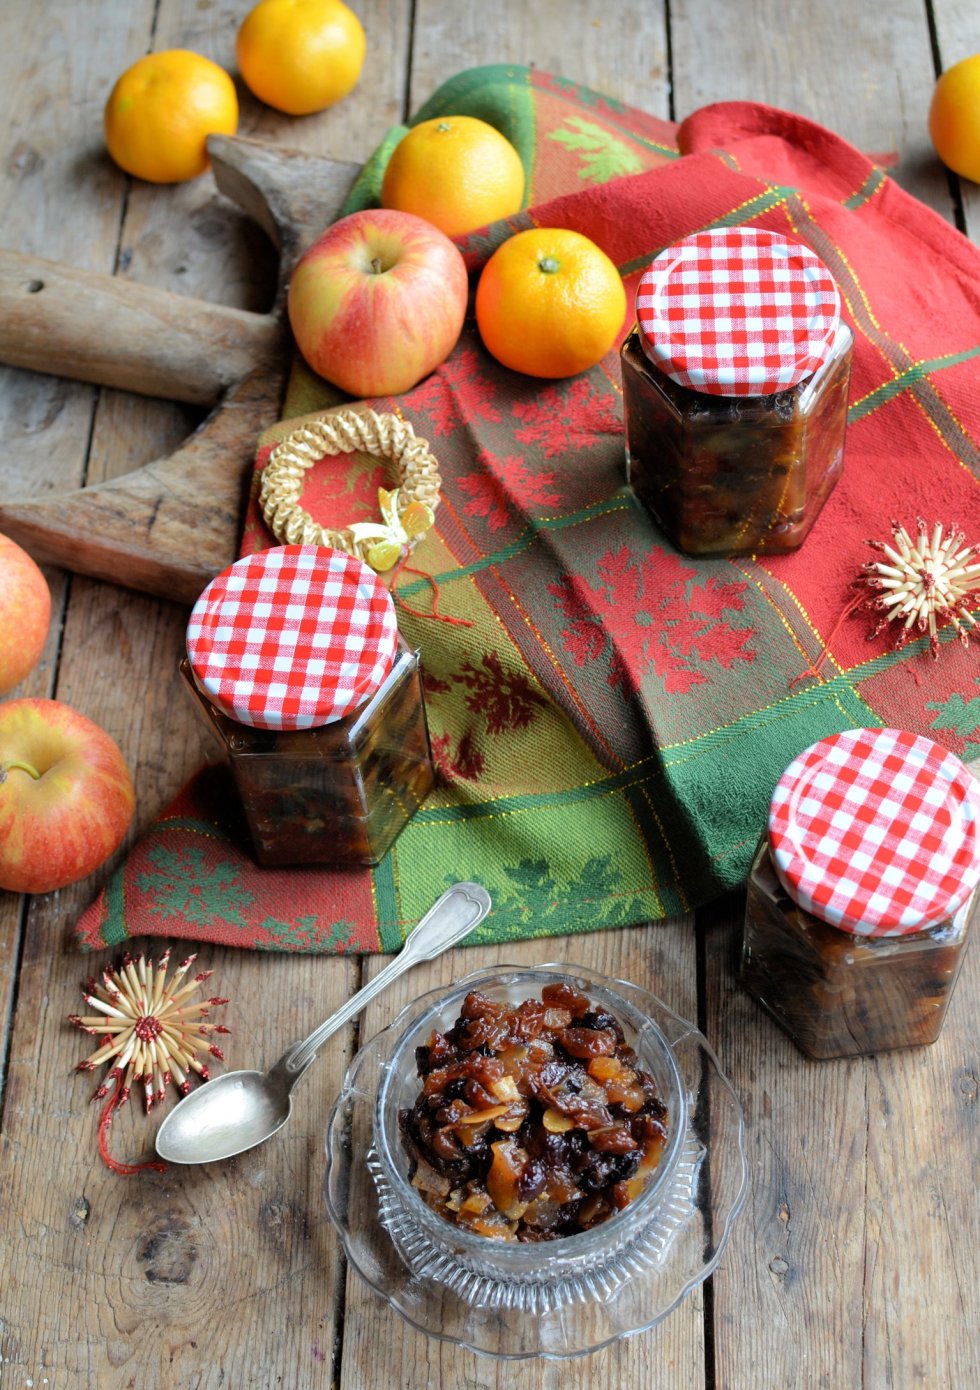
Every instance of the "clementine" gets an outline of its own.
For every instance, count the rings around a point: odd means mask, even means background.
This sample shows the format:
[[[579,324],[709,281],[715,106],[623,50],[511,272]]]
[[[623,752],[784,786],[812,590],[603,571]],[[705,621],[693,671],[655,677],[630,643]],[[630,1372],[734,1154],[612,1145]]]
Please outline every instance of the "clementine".
[[[937,81],[931,103],[928,120],[930,137],[940,159],[954,172],[975,182],[980,182],[980,53],[960,61],[945,71]]]
[[[422,216],[450,236],[465,234],[493,220],[511,215],[519,210],[524,198],[525,178],[523,164],[515,148],[497,129],[481,120],[467,116],[446,116],[425,121],[410,129],[393,151],[384,173],[381,194],[381,206]]]
[[[359,18],[340,0],[260,0],[241,23],[236,40],[236,57],[243,80],[255,96],[273,108],[291,115],[304,115],[326,109],[345,97],[358,82],[365,58],[366,38]]]
[[[477,289],[475,307],[478,329],[486,347],[503,365],[534,377],[559,378],[577,374],[596,364],[612,347],[622,328],[626,310],[626,296],[621,278],[611,259],[587,237],[570,229],[537,228],[518,233],[500,246],[485,265]]]
[[[177,48],[147,55],[128,68],[117,80],[109,96],[104,113],[105,137],[110,155],[119,166],[136,177],[155,183],[174,183],[197,177],[210,166],[205,140],[211,133],[234,134],[238,123],[238,103],[234,83],[226,71],[202,55]]]

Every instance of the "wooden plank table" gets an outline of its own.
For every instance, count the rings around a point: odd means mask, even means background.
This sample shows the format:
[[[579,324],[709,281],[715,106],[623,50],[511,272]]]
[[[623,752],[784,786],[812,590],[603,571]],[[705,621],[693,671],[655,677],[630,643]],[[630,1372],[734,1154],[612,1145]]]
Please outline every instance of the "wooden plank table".
[[[0,1383],[5,1387],[355,1387],[625,1385],[644,1389],[778,1386],[959,1389],[980,1384],[977,1200],[980,954],[969,954],[942,1040],[929,1049],[838,1064],[807,1064],[734,985],[732,962],[741,903],[734,898],[688,920],[522,947],[465,949],[419,972],[367,1012],[359,1034],[367,1038],[412,994],[504,957],[527,964],[557,954],[648,986],[707,1032],[745,1105],[751,1181],[748,1203],[716,1275],[657,1329],[575,1362],[501,1364],[416,1333],[345,1268],[321,1195],[323,1126],[356,1036],[335,1039],[306,1083],[295,1119],[273,1143],[224,1165],[120,1179],[98,1162],[88,1084],[70,1074],[80,1041],[63,1022],[91,965],[73,950],[69,930],[109,868],[95,879],[32,901],[0,893],[0,1008],[3,1078],[0,1142]],[[925,120],[935,70],[980,49],[980,14],[973,0],[894,0],[885,8],[837,0],[630,0],[611,5],[579,0],[351,0],[368,33],[369,62],[357,91],[330,113],[292,121],[244,96],[241,133],[356,161],[452,72],[483,62],[535,63],[662,115],[681,116],[715,98],[752,98],[803,111],[869,151],[898,151],[900,182],[978,240],[980,193],[948,179],[928,147]],[[268,307],[275,263],[263,237],[204,179],[171,189],[125,180],[103,154],[100,112],[114,76],[149,48],[192,47],[233,69],[234,32],[248,4],[222,0],[6,0],[0,8],[0,245],[249,309]],[[148,824],[201,759],[197,730],[175,674],[186,612],[176,605],[50,569],[56,611],[44,661],[17,693],[57,696],[97,719],[121,744],[138,786],[134,835]],[[40,495],[117,475],[172,448],[200,418],[190,409],[10,369],[0,371],[0,495]],[[230,1007],[232,1065],[259,1065],[332,1010],[381,965],[377,959],[284,958],[205,948]],[[113,1127],[119,1153],[143,1151],[147,1122],[132,1112]]]

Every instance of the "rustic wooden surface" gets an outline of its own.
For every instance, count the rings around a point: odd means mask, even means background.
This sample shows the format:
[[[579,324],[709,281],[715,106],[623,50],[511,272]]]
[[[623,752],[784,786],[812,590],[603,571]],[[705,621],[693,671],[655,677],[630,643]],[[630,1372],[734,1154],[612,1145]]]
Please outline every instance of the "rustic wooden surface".
[[[192,603],[209,581],[236,558],[256,436],[279,411],[291,360],[285,301],[288,282],[297,258],[338,212],[362,165],[240,136],[210,136],[213,183],[268,234],[278,253],[277,293],[270,311],[259,314],[145,284],[122,275],[99,273],[10,250],[0,250],[0,362],[161,398],[214,407],[204,423],[173,452],[98,483],[36,497],[0,495],[0,528],[38,560],[178,602]]]
[[[735,898],[689,921],[500,950],[467,950],[419,971],[361,1020],[367,1037],[412,993],[504,956],[529,963],[559,954],[650,986],[680,1013],[699,1018],[745,1103],[751,1177],[749,1201],[717,1274],[658,1329],[576,1362],[500,1364],[416,1334],[344,1267],[322,1203],[322,1129],[356,1036],[336,1038],[304,1084],[297,1116],[273,1143],[223,1166],[118,1179],[98,1162],[88,1083],[71,1075],[81,1039],[63,1024],[89,965],[72,950],[69,930],[103,876],[33,901],[0,894],[0,996],[4,1075],[0,1121],[0,1385],[195,1390],[213,1387],[553,1387],[580,1390],[595,1383],[681,1390],[775,1386],[960,1389],[980,1383],[977,1196],[980,954],[969,954],[943,1037],[932,1049],[840,1064],[807,1064],[735,987],[731,968],[740,904]],[[661,114],[681,115],[714,98],[758,98],[805,112],[867,149],[900,153],[899,180],[980,240],[980,193],[949,181],[930,153],[924,122],[936,67],[980,50],[980,15],[974,0],[905,0],[872,7],[847,0],[677,0],[600,4],[582,0],[351,0],[368,33],[370,61],[358,89],[332,113],[293,121],[243,98],[242,133],[357,162],[449,73],[484,61],[534,62]],[[273,302],[276,260],[263,235],[204,179],[165,190],[127,181],[103,155],[100,112],[113,77],[148,48],[193,47],[232,68],[234,33],[247,4],[215,0],[7,0],[0,8],[0,246],[263,313]],[[199,737],[175,675],[185,609],[51,568],[55,615],[44,661],[17,693],[55,695],[94,717],[118,739],[134,771],[139,796],[134,835],[150,821],[200,759]],[[40,496],[113,477],[175,448],[201,417],[194,409],[8,369],[0,371],[0,493]],[[206,949],[229,1005],[231,1063],[260,1065],[343,1000],[378,961],[270,957]],[[113,1126],[117,1152],[140,1153],[148,1128],[134,1112]]]

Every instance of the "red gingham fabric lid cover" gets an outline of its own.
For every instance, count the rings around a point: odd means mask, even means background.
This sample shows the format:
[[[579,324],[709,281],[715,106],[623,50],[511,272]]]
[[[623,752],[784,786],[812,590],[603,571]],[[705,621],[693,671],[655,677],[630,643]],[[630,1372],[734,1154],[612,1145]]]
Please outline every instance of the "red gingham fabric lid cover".
[[[980,785],[960,759],[928,738],[893,729],[858,729],[832,735],[808,747],[789,765],[776,787],[769,812],[769,843],[775,869],[790,896],[801,906],[829,924],[861,936],[899,936],[930,928],[956,914],[980,878]]]
[[[351,712],[381,685],[393,663],[397,645],[397,623],[391,596],[376,574],[359,559],[326,547],[290,545],[268,549],[239,560],[212,580],[193,607],[187,630],[187,653],[194,676],[216,706],[237,722],[258,728],[292,730],[323,726]]]
[[[793,387],[823,364],[830,355],[840,319],[840,294],[829,270],[810,248],[770,231],[738,226],[699,232],[668,247],[657,256],[640,281],[636,298],[637,324],[645,353],[658,368],[680,385],[722,396],[758,396]]]

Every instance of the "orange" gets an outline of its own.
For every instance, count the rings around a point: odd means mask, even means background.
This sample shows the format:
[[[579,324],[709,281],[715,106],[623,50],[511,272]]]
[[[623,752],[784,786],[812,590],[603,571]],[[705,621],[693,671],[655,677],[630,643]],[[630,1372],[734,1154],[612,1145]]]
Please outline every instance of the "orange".
[[[210,164],[204,140],[210,133],[235,134],[238,121],[238,102],[233,80],[221,67],[199,54],[180,49],[148,54],[125,71],[115,83],[104,110],[104,130],[109,153],[118,165],[133,176],[155,183],[173,183],[193,178],[204,172]]]
[[[935,87],[929,113],[929,133],[937,153],[945,165],[956,173],[975,182],[980,182],[980,53],[955,64],[941,75]]]
[[[626,294],[616,266],[597,245],[580,233],[566,229],[546,228],[521,231],[502,244],[486,263],[478,285],[475,304],[477,324],[485,346],[504,366],[535,377],[558,378],[577,374],[594,365],[611,349],[622,328],[626,310]]]
[[[502,134],[487,123],[470,116],[446,116],[419,123],[404,136],[391,155],[383,177],[381,201],[383,207],[417,214],[450,236],[462,235],[494,220],[512,215],[520,209],[524,198],[525,172],[518,152]]]
[[[345,97],[357,84],[365,59],[365,33],[358,17],[340,0],[260,0],[241,23],[236,42],[236,57],[242,78],[255,96],[275,109],[293,115],[304,115],[326,109]]]

